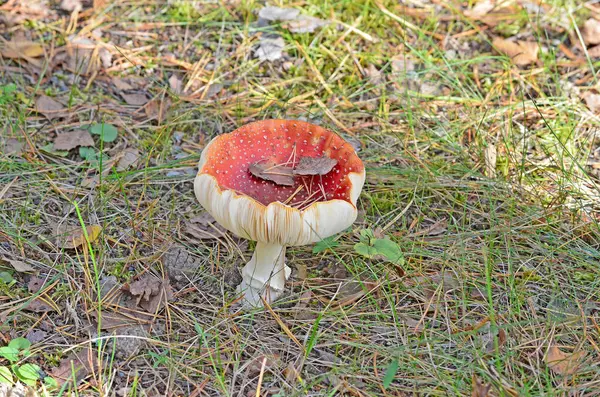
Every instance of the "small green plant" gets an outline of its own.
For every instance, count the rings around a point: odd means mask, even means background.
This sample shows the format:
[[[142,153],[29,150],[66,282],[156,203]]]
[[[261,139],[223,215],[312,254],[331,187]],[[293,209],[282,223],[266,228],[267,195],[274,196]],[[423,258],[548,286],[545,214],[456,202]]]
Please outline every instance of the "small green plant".
[[[397,243],[393,242],[387,235],[382,238],[377,238],[371,229],[363,229],[360,234],[360,242],[354,246],[356,252],[365,257],[370,258],[382,257],[388,261],[400,266],[404,264],[404,257]]]
[[[6,366],[0,366],[0,383],[12,385],[15,377],[23,383],[30,386],[35,386],[38,380],[42,379],[42,375],[41,368],[36,364],[29,363],[19,364],[17,363],[28,358],[31,354],[30,352],[31,342],[25,338],[17,338],[10,341],[7,346],[0,347],[0,357],[6,359],[10,364],[10,368]],[[52,388],[57,386],[57,382],[52,378],[47,376],[43,378],[45,385]]]
[[[90,126],[90,133],[95,135],[99,135],[102,141],[107,142],[112,142],[116,139],[118,135],[118,131],[116,127],[111,124],[102,123],[98,123]]]
[[[0,86],[0,105],[2,105],[10,102],[14,99],[14,95],[13,94],[16,90],[16,85],[14,84],[9,84],[4,86]]]
[[[339,244],[336,240],[335,242],[333,235],[320,241],[315,244],[312,252],[315,254],[323,252],[329,249],[330,250],[340,245]]]

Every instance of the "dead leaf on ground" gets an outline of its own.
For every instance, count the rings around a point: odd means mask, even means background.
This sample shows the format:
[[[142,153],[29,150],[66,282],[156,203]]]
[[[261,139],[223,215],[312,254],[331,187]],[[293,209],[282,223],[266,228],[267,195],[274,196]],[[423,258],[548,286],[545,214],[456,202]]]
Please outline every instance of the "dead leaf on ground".
[[[288,30],[293,33],[313,33],[316,29],[327,25],[329,22],[316,17],[301,15],[296,18],[287,24]]]
[[[169,81],[169,86],[172,92],[179,95],[183,92],[183,84],[182,80],[177,77],[178,76],[174,74],[169,78],[168,83]]]
[[[89,131],[81,129],[78,129],[58,134],[54,140],[54,150],[70,150],[82,146],[94,146],[94,141]]]
[[[489,384],[485,384],[481,382],[481,381],[477,376],[473,374],[472,379],[472,392],[471,396],[474,397],[487,397],[492,385],[488,383]]]
[[[279,185],[290,186],[294,186],[294,171],[291,167],[280,165],[270,162],[260,162],[254,163],[249,166],[249,172],[256,177],[260,179],[273,182]]]
[[[8,58],[35,58],[44,55],[44,47],[39,43],[18,39],[14,39],[4,43],[0,50],[3,57]]]
[[[582,97],[585,101],[587,106],[593,114],[594,113],[599,113],[600,115],[600,94],[595,94],[590,92],[586,92]]]
[[[159,99],[154,99],[148,102],[144,108],[146,115],[151,119],[157,119],[160,125],[165,118],[167,112],[170,107],[171,103],[170,97],[163,100]]]
[[[37,270],[31,266],[23,261],[7,259],[8,258],[0,258],[3,260],[7,262],[18,272],[34,272]]]
[[[28,283],[28,291],[32,294],[38,293],[44,284],[44,279],[37,277],[31,277]]]
[[[37,313],[45,313],[57,310],[39,298],[35,298],[35,299],[31,301],[28,305],[23,308],[23,310],[31,311]]]
[[[283,50],[285,46],[285,42],[283,38],[278,36],[276,37],[269,37],[265,35],[262,35],[259,40],[259,44],[253,53],[258,57],[260,61],[268,61],[272,62],[282,58],[283,54]]]
[[[81,11],[83,7],[81,1],[79,0],[62,0],[60,7],[63,10],[69,12],[77,11]]]
[[[410,58],[404,54],[398,54],[391,58],[391,68],[394,73],[406,73],[411,72],[415,70],[415,62]]]
[[[4,149],[2,153],[8,156],[13,155],[13,156],[17,156],[21,155],[23,147],[23,143],[22,143],[18,140],[14,138],[10,138],[5,141],[4,145]]]
[[[115,77],[111,79],[113,84],[119,91],[131,90],[135,87],[129,83],[125,78]]]
[[[123,171],[133,166],[134,168],[137,163],[139,158],[139,150],[134,148],[127,148],[123,153],[117,164],[117,171]]]
[[[302,157],[299,163],[293,170],[293,174],[298,175],[325,175],[329,173],[338,162],[336,159],[329,158],[329,157],[325,155],[321,157]]]
[[[561,350],[555,345],[551,345],[546,355],[545,360],[549,368],[554,372],[561,375],[573,375],[578,371],[587,353],[584,351],[575,351],[572,353],[566,353]]]
[[[538,58],[539,46],[536,42],[518,41],[512,41],[496,37],[493,41],[493,46],[501,53],[506,55],[511,58],[512,62],[516,65],[521,66],[525,66],[530,64],[536,62]]]
[[[496,5],[494,0],[483,0],[477,2],[473,8],[468,10],[464,11],[464,13],[467,17],[474,18],[478,18],[483,16],[487,14],[494,9]]]
[[[292,20],[296,18],[300,15],[300,10],[292,8],[284,8],[273,6],[267,6],[260,9],[259,14],[259,18],[271,21],[281,21]]]
[[[72,249],[83,245],[87,245],[87,243],[83,229],[79,225],[74,227],[65,227],[63,231],[59,231],[56,239],[56,243],[59,248]],[[101,225],[91,225],[86,227],[86,229],[90,242],[95,241],[99,236],[102,229]]]
[[[410,234],[409,236],[413,237],[428,236],[436,236],[444,233],[447,231],[448,219],[444,218],[421,230]]]
[[[66,60],[66,68],[72,72],[84,75],[89,75],[102,69],[110,67],[112,63],[112,55],[108,50],[90,39],[79,37],[70,37],[67,43],[66,48],[67,59]]]
[[[125,101],[128,105],[137,106],[141,106],[147,103],[148,99],[145,94],[140,93],[136,93],[130,94],[120,93],[121,96]]]
[[[185,232],[198,239],[202,240],[219,239],[227,232],[222,226],[217,223],[213,223],[205,225],[190,223],[186,224]]]
[[[136,297],[136,304],[140,307],[144,309],[149,313],[154,314],[165,306],[167,302],[173,298],[173,292],[168,280],[159,279],[149,274],[146,274],[136,281],[130,284],[128,288],[126,288],[130,294]]]
[[[37,98],[35,104],[35,108],[37,112],[42,114],[49,119],[55,118],[55,117],[59,116],[61,112],[65,109],[64,105],[63,105],[52,98],[45,95],[41,95],[41,96]]]
[[[593,45],[600,44],[600,20],[594,18],[590,18],[585,22],[581,33],[585,43],[589,45]]]
[[[88,376],[96,366],[95,363],[98,356],[90,348],[85,348],[77,353],[72,353],[61,360],[59,366],[50,371],[50,375],[56,380],[59,386],[62,386],[65,382],[74,381],[75,385]]]
[[[372,64],[369,64],[368,68],[365,70],[365,74],[368,78],[370,83],[376,86],[380,84],[384,81],[382,73]]]

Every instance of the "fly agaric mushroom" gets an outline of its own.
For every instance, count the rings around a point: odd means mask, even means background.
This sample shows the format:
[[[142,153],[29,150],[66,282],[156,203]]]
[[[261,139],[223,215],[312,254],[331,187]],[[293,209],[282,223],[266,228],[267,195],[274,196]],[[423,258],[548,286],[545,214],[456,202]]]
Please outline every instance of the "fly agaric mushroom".
[[[350,144],[336,134],[319,126],[297,120],[265,120],[248,124],[230,133],[217,136],[202,151],[198,172],[194,182],[195,195],[201,204],[216,220],[219,224],[239,237],[257,241],[256,247],[252,257],[242,270],[243,280],[237,291],[244,293],[246,302],[252,305],[260,305],[262,296],[270,303],[283,292],[290,270],[284,263],[286,246],[297,246],[317,242],[350,227],[357,217],[356,203],[365,180],[365,168]],[[307,170],[310,164],[324,159],[328,169]],[[302,170],[297,166],[302,162]]]

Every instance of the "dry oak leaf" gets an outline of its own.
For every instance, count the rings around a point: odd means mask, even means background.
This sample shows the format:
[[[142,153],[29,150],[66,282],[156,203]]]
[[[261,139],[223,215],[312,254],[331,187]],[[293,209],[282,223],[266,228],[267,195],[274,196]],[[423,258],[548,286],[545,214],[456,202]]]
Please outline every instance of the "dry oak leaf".
[[[44,54],[44,49],[41,44],[29,41],[16,39],[4,43],[4,44],[0,51],[3,57],[8,58],[33,58],[41,56]]]
[[[280,165],[270,162],[260,162],[254,163],[249,166],[249,172],[256,177],[264,180],[271,181],[279,185],[290,186],[294,186],[293,168],[288,166]]]
[[[325,175],[331,171],[335,166],[338,162],[337,160],[330,158],[326,156],[320,157],[302,157],[298,165],[293,169],[293,174],[298,175]]]
[[[572,375],[576,373],[587,353],[584,351],[575,351],[572,353],[566,353],[559,349],[556,345],[551,345],[546,355],[545,360],[549,368],[554,372],[561,375]]]
[[[512,62],[516,65],[521,66],[525,66],[530,64],[536,62],[538,58],[539,46],[536,42],[518,41],[512,41],[499,38],[495,38],[492,44],[499,52],[506,55],[511,58]]]
[[[474,374],[472,377],[472,392],[471,396],[474,397],[487,397],[490,389],[491,389],[491,384],[483,384]]]
[[[129,285],[128,290],[130,294],[137,297],[136,303],[149,313],[154,314],[163,307],[169,301],[173,299],[173,292],[168,280],[159,279],[150,275],[146,275]]]
[[[58,134],[54,140],[54,149],[59,150],[70,150],[76,148],[80,146],[94,146],[94,141],[89,131],[85,130],[74,130],[59,134]]]
[[[56,243],[58,247],[68,249],[72,249],[83,245],[87,245],[84,232],[81,227],[73,227],[67,229],[57,237]],[[86,227],[87,234],[90,242],[95,241],[99,236],[102,229],[101,225],[91,225]]]
[[[59,113],[66,107],[52,98],[45,95],[42,95],[36,99],[35,104],[35,108],[37,112],[42,114],[49,119],[59,116]]]
[[[600,20],[593,18],[591,18],[586,21],[582,30],[582,36],[586,44],[591,45],[600,44]]]

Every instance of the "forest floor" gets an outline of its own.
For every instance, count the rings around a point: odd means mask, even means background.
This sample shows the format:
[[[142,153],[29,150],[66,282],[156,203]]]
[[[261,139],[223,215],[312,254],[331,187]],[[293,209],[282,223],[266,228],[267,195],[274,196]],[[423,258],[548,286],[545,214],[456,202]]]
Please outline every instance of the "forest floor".
[[[0,7],[0,395],[19,380],[46,395],[111,396],[490,396],[597,395],[600,388],[600,146],[597,139],[600,128],[600,4],[594,1],[455,1],[425,0],[303,1],[265,4],[257,1],[109,0],[9,0]],[[269,118],[301,119],[327,127],[353,143],[366,167],[366,183],[358,202],[359,216],[352,228],[321,244],[288,248],[287,262],[293,270],[285,296],[270,307],[248,310],[240,308],[235,289],[240,280],[239,268],[252,256],[253,244],[221,230],[198,204],[192,189],[200,153],[209,139],[255,120]],[[388,238],[402,250],[404,260],[363,256],[355,246],[366,238]]]

